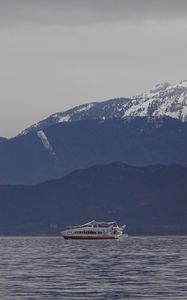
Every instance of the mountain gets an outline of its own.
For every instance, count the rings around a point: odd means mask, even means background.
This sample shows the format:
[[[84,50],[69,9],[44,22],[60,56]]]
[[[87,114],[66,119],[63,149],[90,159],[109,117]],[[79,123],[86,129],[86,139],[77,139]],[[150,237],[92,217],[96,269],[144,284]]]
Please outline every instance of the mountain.
[[[114,119],[123,120],[127,118],[142,117],[158,117],[168,116],[183,121],[187,121],[187,80],[184,80],[179,83],[174,85],[167,83],[158,84],[150,90],[131,98],[124,98],[114,99],[102,102],[95,102],[78,106],[74,108],[64,112],[55,113],[46,119],[37,123],[23,131],[22,134],[26,134],[29,132],[34,132],[45,129],[45,128],[57,123],[78,121],[83,120],[101,120]]]
[[[20,135],[1,144],[0,145],[0,183],[19,184],[35,184],[49,179],[62,177],[74,170],[82,168],[86,168],[96,164],[106,164],[115,161],[121,161],[133,165],[147,165],[160,163],[163,164],[176,164],[187,165],[187,123],[168,117],[156,119],[154,118],[137,117],[132,119],[116,120],[117,119],[103,121],[95,120],[86,120],[74,122],[58,123],[36,132],[31,132],[24,135]]]
[[[2,144],[6,142],[8,140],[6,138],[2,137],[0,137],[0,144]]]
[[[121,161],[133,165],[146,165],[159,163],[166,164],[176,164],[187,165],[187,157],[186,153],[187,145],[187,81],[184,80],[177,84],[173,85],[166,83],[157,85],[152,89],[140,95],[130,98],[123,98],[110,100],[102,102],[95,102],[79,106],[64,112],[54,114],[48,118],[30,127],[14,138],[7,140],[0,137],[0,183],[21,184],[35,184],[46,180],[63,176],[76,169],[88,167],[92,165],[109,163],[113,161]]]
[[[110,221],[115,220],[123,224],[127,224],[129,234],[187,234],[187,202],[186,198],[187,192],[187,168],[175,165],[157,165],[145,167],[133,167],[117,162],[107,165],[99,165],[86,169],[78,170],[60,179],[48,181],[39,185],[31,186],[0,185],[0,235],[11,234],[59,234],[63,227],[70,224],[74,225],[82,222],[86,222],[92,219]]]

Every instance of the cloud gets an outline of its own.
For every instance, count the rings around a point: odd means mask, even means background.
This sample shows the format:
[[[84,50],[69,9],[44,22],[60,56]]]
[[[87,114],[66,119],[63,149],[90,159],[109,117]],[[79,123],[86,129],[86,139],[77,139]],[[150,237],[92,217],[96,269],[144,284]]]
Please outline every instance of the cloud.
[[[185,19],[187,16],[187,0],[0,0],[0,25],[6,26],[26,23],[33,24],[51,25],[53,24],[70,26],[85,25],[101,23],[112,23],[130,21],[135,22],[145,20],[172,20]]]

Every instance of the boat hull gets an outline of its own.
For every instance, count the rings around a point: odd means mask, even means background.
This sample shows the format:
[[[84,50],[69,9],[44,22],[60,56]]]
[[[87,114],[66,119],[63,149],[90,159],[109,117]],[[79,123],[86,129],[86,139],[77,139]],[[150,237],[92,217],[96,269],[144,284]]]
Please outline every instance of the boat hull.
[[[82,237],[74,236],[64,236],[64,239],[67,240],[110,240],[119,239],[116,237],[92,237],[86,236],[88,237],[84,236],[86,237],[80,236]]]

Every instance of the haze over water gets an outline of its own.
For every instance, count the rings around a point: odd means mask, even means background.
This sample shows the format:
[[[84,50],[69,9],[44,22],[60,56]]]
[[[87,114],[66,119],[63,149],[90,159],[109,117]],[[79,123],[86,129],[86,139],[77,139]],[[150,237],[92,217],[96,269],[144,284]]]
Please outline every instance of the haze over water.
[[[173,300],[180,299],[187,299],[187,237],[131,237],[124,241],[65,241],[61,238],[22,237],[20,238],[0,237],[0,299],[7,300],[38,299],[79,299],[83,300],[94,299],[105,300],[112,299],[168,299]]]

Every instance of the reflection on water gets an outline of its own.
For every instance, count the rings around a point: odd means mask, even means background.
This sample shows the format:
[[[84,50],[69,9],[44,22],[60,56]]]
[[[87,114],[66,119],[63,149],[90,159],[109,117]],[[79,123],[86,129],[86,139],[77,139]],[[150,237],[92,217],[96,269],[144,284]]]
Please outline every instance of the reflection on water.
[[[130,237],[123,241],[65,241],[61,238],[4,238],[0,238],[0,299],[4,300],[47,299],[79,299],[83,300],[94,299],[134,299],[168,299],[172,300],[181,299],[187,299],[187,237]]]

